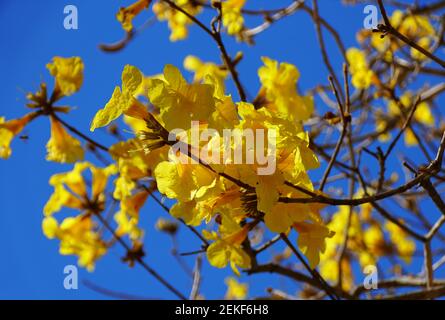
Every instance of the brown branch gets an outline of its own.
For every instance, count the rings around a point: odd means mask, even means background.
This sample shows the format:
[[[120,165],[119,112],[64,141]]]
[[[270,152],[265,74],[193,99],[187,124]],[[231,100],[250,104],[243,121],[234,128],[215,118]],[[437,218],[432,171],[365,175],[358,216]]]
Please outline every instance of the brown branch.
[[[408,293],[396,295],[391,295],[385,296],[381,298],[377,298],[377,300],[408,300],[423,299],[421,300],[429,299],[433,299],[445,296],[445,286],[440,286],[442,287],[439,287],[427,290],[416,291]]]
[[[312,17],[315,24],[316,31],[319,44],[323,60],[325,65],[332,76],[337,87],[340,88],[340,83],[332,65],[329,58],[323,36],[322,32],[320,19],[318,9],[318,4],[317,0],[312,0],[313,6],[313,13]],[[342,91],[338,91],[341,98],[341,101],[344,101],[344,97]]]
[[[194,274],[192,288],[190,295],[190,300],[196,300],[199,296],[199,292],[201,281],[201,276],[202,260],[202,256],[198,255],[196,259],[196,261],[194,269]]]
[[[427,180],[422,181],[421,185],[427,192],[430,197],[434,203],[444,216],[445,216],[445,204],[440,195],[429,179],[425,179]]]
[[[337,104],[342,123],[342,130],[333,153],[326,169],[321,180],[319,190],[323,191],[324,187],[334,164],[335,163],[348,130],[348,125],[349,121],[347,121],[344,113],[344,109],[340,100],[339,99],[338,93],[333,80],[332,76],[330,76],[329,79],[332,89],[337,99]]]
[[[262,32],[270,27],[274,23],[282,19],[283,18],[288,16],[299,10],[304,4],[304,0],[294,0],[294,2],[287,7],[279,10],[272,15],[269,14],[267,18],[262,24],[257,26],[258,27],[253,28],[243,31],[243,37],[250,38]]]
[[[424,278],[400,277],[401,278],[388,279],[379,281],[379,289],[391,289],[405,287],[422,287],[426,286],[426,282]],[[357,298],[363,293],[367,291],[364,285],[360,285],[353,290],[352,297]],[[434,280],[434,286],[445,286],[445,280]]]
[[[221,34],[213,31],[207,27],[198,19],[179,6],[171,0],[160,0],[166,3],[172,8],[182,13],[195,23],[211,37],[216,43],[218,47],[222,54],[223,60],[231,75],[234,81],[238,91],[241,101],[247,101],[246,94],[240,80],[236,69],[229,55],[228,54],[221,37]]]
[[[333,205],[350,205],[355,206],[385,199],[404,192],[414,187],[438,172],[442,166],[443,157],[445,150],[445,131],[442,136],[441,142],[436,154],[435,159],[418,175],[403,185],[391,190],[373,195],[354,199],[343,199],[326,197],[326,196],[314,193],[299,186],[294,185],[289,182],[285,182],[285,184],[312,197],[310,198],[296,198],[280,197],[279,201],[283,203],[323,203]]]
[[[380,28],[378,30],[395,36],[409,46],[415,49],[423,54],[440,65],[445,69],[445,61],[441,59],[422,47],[412,40],[408,38],[402,34],[392,26],[387,14],[382,0],[377,0],[381,12],[384,20],[385,25],[379,25]]]
[[[105,296],[117,299],[126,300],[158,300],[160,299],[155,297],[149,298],[140,296],[111,290],[100,286],[88,280],[83,280],[82,282],[85,286],[93,291],[94,291]]]
[[[433,273],[432,254],[431,249],[431,245],[430,241],[426,241],[424,244],[424,264],[426,281],[426,285],[427,289],[431,289],[433,286],[434,277]]]
[[[180,299],[183,300],[187,300],[187,297],[185,296],[166,280],[161,276],[152,268],[140,257],[136,255],[135,258],[136,262],[140,265],[157,280],[164,286],[172,293]],[[116,233],[109,223],[99,214],[95,215],[100,221],[108,230],[113,236],[124,248],[127,252],[131,252],[131,247],[119,236]]]
[[[419,94],[418,96],[413,104],[407,117],[402,127],[399,131],[395,138],[392,140],[386,152],[383,157],[386,161],[386,159],[389,155],[395,146],[405,130],[408,128],[414,115],[416,110],[417,110],[417,107],[421,101],[421,97]]]

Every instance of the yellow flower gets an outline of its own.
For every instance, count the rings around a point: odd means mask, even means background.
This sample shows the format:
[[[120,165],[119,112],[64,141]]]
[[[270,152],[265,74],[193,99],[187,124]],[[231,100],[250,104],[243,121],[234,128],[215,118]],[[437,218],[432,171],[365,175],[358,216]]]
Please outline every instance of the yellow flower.
[[[237,128],[244,129],[248,129],[252,128],[265,130],[265,135],[267,135],[269,130],[273,130],[277,136],[276,141],[277,150],[273,156],[275,160],[277,168],[271,174],[265,175],[256,175],[258,164],[248,165],[226,165],[224,170],[232,169],[235,170],[235,177],[247,183],[251,186],[255,186],[255,190],[257,197],[257,210],[266,214],[266,219],[272,228],[277,228],[283,223],[279,223],[273,227],[272,216],[267,217],[278,200],[280,193],[283,194],[289,193],[284,190],[284,181],[286,180],[310,190],[312,189],[312,185],[307,175],[307,170],[313,169],[318,167],[318,160],[314,153],[309,149],[308,144],[309,143],[307,135],[299,131],[299,127],[295,125],[290,121],[275,117],[273,113],[263,108],[256,110],[251,104],[243,103],[238,103],[238,112],[241,118],[240,124]],[[244,152],[248,148],[241,148]],[[269,152],[269,148],[265,148],[265,151]]]
[[[56,82],[55,86],[55,90],[59,92],[65,96],[69,96],[78,91],[82,85],[83,81],[83,75],[84,65],[80,57],[76,57],[66,58],[55,56],[52,63],[47,64],[46,68],[47,67],[51,75],[55,77]]]
[[[128,235],[132,241],[137,241],[142,239],[143,235],[143,230],[138,227],[139,221],[139,212],[141,208],[145,203],[149,193],[145,191],[143,191],[127,198],[121,200],[120,205],[120,210],[115,214],[114,218],[118,225],[116,232],[118,236]]]
[[[9,130],[0,127],[0,158],[5,159],[9,158],[12,152],[10,145],[14,137],[14,133]],[[5,122],[4,117],[0,117],[0,125],[4,123]]]
[[[376,256],[380,256],[383,255],[385,246],[384,236],[383,232],[381,228],[378,224],[374,223],[364,231],[363,236],[363,240],[366,246],[369,250],[371,252]],[[362,262],[362,265],[370,264],[371,263],[367,263],[363,264]]]
[[[46,160],[51,161],[62,163],[73,163],[84,159],[84,150],[81,145],[80,141],[76,139],[70,135],[68,133],[58,121],[52,117],[50,117],[51,123],[51,137],[46,146],[47,150]]]
[[[336,256],[330,258],[323,262],[323,256],[322,256],[320,265],[319,269],[321,275],[325,280],[330,281],[335,284],[338,280],[339,268],[339,264],[337,260]],[[342,261],[342,286],[343,290],[348,291],[353,287],[354,282],[354,278],[352,270],[351,263],[346,256]]]
[[[99,233],[95,231],[95,224],[90,216],[82,215],[65,218],[60,225],[54,217],[45,217],[42,223],[42,228],[45,235],[50,239],[56,238],[60,240],[60,254],[65,255],[78,255],[78,264],[83,267],[86,267],[90,271],[94,271],[95,262],[106,253],[107,247],[105,243],[100,237]]]
[[[387,121],[384,117],[383,112],[379,112],[382,110],[377,110],[376,113],[375,123],[375,127],[377,132],[381,133],[378,138],[379,141],[383,142],[387,142],[391,139],[391,134],[388,129],[387,131],[388,126],[388,122]]]
[[[301,251],[304,253],[308,260],[311,268],[315,268],[318,264],[320,260],[320,254],[325,253],[326,245],[326,238],[331,238],[335,235],[334,231],[330,230],[325,226],[321,224],[312,222],[313,223],[304,222],[299,223],[295,223],[294,226],[298,233],[298,245]]]
[[[136,139],[131,139],[131,140],[119,142],[110,147],[110,153],[118,166],[119,176],[115,181],[115,189],[113,195],[114,198],[120,200],[131,196],[132,192],[137,186],[136,182],[141,179],[151,176],[157,164],[161,162],[167,158],[167,147],[157,149],[152,151],[147,154],[144,151],[140,141]]]
[[[139,0],[127,7],[120,8],[120,9],[116,16],[117,20],[121,23],[122,27],[125,31],[130,32],[133,30],[133,26],[132,21],[141,11],[149,7],[151,0]]]
[[[431,39],[428,37],[421,37],[417,43],[419,46],[427,50],[428,51],[431,44]],[[427,59],[427,57],[422,53],[416,49],[415,48],[411,48],[410,51],[412,57],[417,60],[422,60],[420,61]]]
[[[215,78],[219,81],[223,83],[228,74],[228,71],[224,69],[220,66],[214,63],[210,62],[203,62],[197,57],[190,55],[184,59],[183,65],[184,63],[184,68],[190,71],[194,72],[194,81],[197,82],[204,80],[206,76],[210,75]]]
[[[406,14],[399,10],[395,10],[391,18],[391,23],[396,29],[407,37],[412,38],[430,36],[434,34],[435,32],[434,28],[429,20],[427,16],[418,15]]]
[[[335,284],[338,280],[339,273],[338,262],[338,251],[343,248],[345,237],[345,230],[348,228],[347,254],[343,257],[342,264],[342,285],[345,290],[351,289],[353,285],[353,279],[352,268],[353,258],[357,258],[360,266],[375,265],[379,257],[384,254],[387,246],[383,232],[378,222],[372,219],[370,206],[368,204],[361,206],[360,214],[354,211],[350,212],[349,206],[340,206],[338,211],[333,215],[331,220],[327,227],[331,230],[335,232],[334,236],[326,242],[326,249],[320,258],[320,273],[326,280],[330,280]],[[371,225],[365,229],[362,227],[363,219]],[[359,198],[363,194],[359,192],[355,195]]]
[[[224,280],[227,286],[227,290],[225,295],[225,299],[231,300],[235,300],[236,299],[241,300],[246,299],[246,298],[248,294],[248,284],[243,283],[239,283],[236,278],[232,277],[228,277]]]
[[[45,217],[42,222],[42,230],[45,236],[49,239],[54,239],[57,235],[59,230],[59,226],[57,221],[54,217],[50,216],[46,217]]]
[[[125,115],[124,115],[123,119],[125,124],[129,126],[134,134],[136,134],[142,131],[147,130],[147,125],[145,121],[141,119],[136,118]]]
[[[202,217],[199,209],[195,200],[189,201],[179,201],[172,206],[169,211],[172,216],[178,219],[182,219],[187,225],[196,226],[200,225],[202,221]]]
[[[47,202],[44,208],[44,214],[49,216],[56,212],[60,211],[64,207],[73,209],[82,210],[83,206],[82,200],[78,196],[73,194],[66,189],[62,184],[54,185],[54,191],[53,193]]]
[[[429,126],[434,126],[435,120],[430,108],[429,104],[424,101],[418,104],[414,115],[414,119],[420,123]],[[415,101],[410,91],[406,91],[400,98],[400,101],[404,109],[409,109]],[[400,108],[394,101],[390,101],[388,105],[390,115],[400,115]]]
[[[262,89],[260,95],[265,91],[265,98],[270,103],[265,106],[273,112],[276,112],[278,117],[292,121],[303,121],[308,119],[311,115],[313,111],[313,101],[312,97],[306,96],[299,96],[297,92],[296,86],[300,75],[297,69],[294,65],[287,63],[280,64],[276,61],[266,57],[261,57],[264,64],[258,71],[258,75],[262,84]]]
[[[42,222],[42,228],[44,235],[50,239],[60,239],[60,253],[63,255],[77,255],[79,265],[85,267],[91,272],[94,268],[95,262],[107,252],[107,244],[102,240],[100,235],[93,220],[93,216],[100,213],[104,209],[105,197],[105,190],[109,176],[116,173],[116,169],[113,164],[105,168],[97,168],[87,162],[77,162],[72,171],[53,175],[50,179],[50,185],[54,186],[54,191],[44,208],[44,218]],[[60,210],[64,207],[82,211],[78,216],[65,218],[60,225],[53,215]],[[83,174],[86,169],[90,169],[92,178],[90,195]]]
[[[409,238],[406,232],[394,223],[387,221],[385,224],[385,229],[388,231],[391,241],[396,248],[400,256],[406,263],[410,263],[416,248],[416,244],[413,240]]]
[[[97,128],[105,126],[117,118],[123,113],[130,115],[137,109],[136,113],[139,113],[146,108],[140,105],[142,104],[136,100],[135,95],[143,80],[141,72],[135,66],[126,65],[122,73],[122,90],[117,86],[116,86],[111,98],[105,106],[105,107],[97,112],[92,122],[90,130],[93,131]]]
[[[211,114],[208,120],[208,127],[217,130],[220,135],[223,136],[223,130],[229,128],[233,128],[239,124],[239,118],[236,105],[233,102],[231,96],[226,96],[228,97],[223,97],[221,101],[216,101],[215,111]]]
[[[213,97],[214,87],[208,84],[202,84],[196,83],[192,84],[188,84],[178,69],[172,65],[166,65],[164,69],[164,75],[165,81],[153,78],[152,85],[149,89],[148,94],[151,103],[160,109],[160,117],[164,125],[167,130],[179,129],[186,130],[190,128],[192,120],[200,120],[207,119],[214,110],[215,106],[215,102]]]
[[[279,203],[274,204],[271,210],[265,215],[264,220],[267,227],[272,231],[278,233],[282,233],[287,231],[293,224],[297,222],[301,222],[307,219],[311,211],[310,206],[303,204],[288,204],[277,202]]]
[[[349,69],[352,76],[352,83],[355,88],[360,89],[366,89],[371,85],[374,74],[372,70],[370,70],[364,52],[363,52],[356,48],[351,48],[347,50],[347,58],[349,65]]]
[[[87,162],[79,162],[74,165],[73,170],[69,172],[56,174],[51,177],[49,183],[54,187],[54,191],[44,208],[44,214],[48,216],[59,211],[64,207],[80,210],[97,210],[102,209],[105,188],[110,175],[116,174],[116,169],[115,165],[111,165],[105,168],[98,168]],[[82,173],[89,168],[92,174],[91,191],[91,196],[88,195],[88,189]],[[91,205],[95,205],[94,209]]]
[[[4,159],[8,159],[12,153],[10,145],[14,137],[18,135],[30,121],[31,121],[38,115],[33,112],[28,114],[21,118],[7,121],[6,122],[4,117],[0,117],[0,158]]]
[[[415,15],[409,13],[405,13],[399,10],[395,10],[390,18],[391,25],[406,37],[416,42],[423,47],[428,47],[427,40],[421,40],[426,38],[430,38],[435,34],[435,30],[427,16]],[[381,33],[369,33],[371,40],[371,45],[380,52],[385,54],[385,58],[388,62],[392,61],[393,52],[406,45],[405,43],[392,37],[387,37],[381,38]],[[413,58],[422,60],[426,58],[422,53],[412,49],[411,52]]]
[[[222,20],[223,24],[227,29],[227,33],[231,35],[235,35],[242,31],[244,27],[244,19],[241,12],[245,4],[246,0],[230,0],[222,2]]]
[[[400,98],[400,104],[392,100],[388,102],[388,115],[395,117],[400,117],[401,111],[401,107],[406,111],[410,109],[415,101],[413,96],[410,91],[406,91]],[[435,120],[428,103],[424,101],[418,104],[415,112],[413,118],[417,121],[427,126],[434,126]],[[405,130],[405,144],[408,146],[414,146],[418,144],[418,142],[414,134],[410,128]],[[403,125],[403,118],[400,118],[398,125],[401,126]]]
[[[162,1],[159,1],[153,5],[153,11],[157,17],[161,21],[168,21],[168,25],[171,31],[170,40],[173,41],[181,40],[186,38],[188,34],[188,31],[187,27],[193,23],[187,16],[175,9],[170,7],[169,4]],[[174,3],[188,13],[195,16],[201,12],[201,6],[194,5],[192,1],[186,0],[173,0]]]
[[[189,201],[195,199],[193,198],[203,196],[208,189],[216,185],[216,176],[214,173],[200,165],[175,163],[168,161],[163,161],[156,166],[154,173],[159,191],[163,194],[172,199],[177,199],[183,201]]]
[[[204,220],[207,224],[211,219],[217,212],[220,216],[226,214],[233,218],[245,215],[240,198],[241,194],[239,187],[234,185],[229,187],[225,185],[224,181],[221,178],[214,187],[208,189],[202,197],[189,201],[178,201],[170,210],[170,214],[176,218],[182,218],[188,225],[199,226]]]
[[[230,262],[230,265],[235,274],[239,276],[240,273],[237,267],[245,268],[249,268],[251,264],[251,261],[249,256],[241,247],[242,242],[246,239],[248,231],[247,225],[243,228],[241,228],[233,233],[220,238],[215,232],[211,234],[207,232],[204,233],[204,236],[209,239],[216,240],[207,249],[207,257],[211,265],[218,268],[225,268]]]

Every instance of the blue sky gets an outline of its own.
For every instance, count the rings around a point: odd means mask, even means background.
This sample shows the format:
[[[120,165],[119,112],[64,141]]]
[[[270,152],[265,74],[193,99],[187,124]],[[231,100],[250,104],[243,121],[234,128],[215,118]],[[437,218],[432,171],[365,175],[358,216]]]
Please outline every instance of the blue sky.
[[[114,42],[124,35],[114,16],[120,6],[126,5],[130,1],[84,0],[61,1],[57,0],[36,1],[30,0],[17,1],[1,0],[0,5],[0,36],[2,47],[0,54],[0,114],[10,119],[25,114],[25,92],[36,91],[41,81],[53,84],[45,66],[54,56],[81,56],[85,64],[85,80],[81,91],[62,102],[76,107],[65,119],[82,131],[87,133],[90,122],[96,112],[109,98],[115,85],[120,84],[120,74],[125,64],[134,64],[147,75],[160,73],[167,62],[182,68],[182,61],[189,53],[209,61],[218,61],[219,53],[214,44],[202,31],[195,27],[190,28],[189,39],[171,44],[168,39],[169,32],[165,23],[156,23],[134,39],[123,51],[112,54],[102,53],[97,44]],[[24,133],[30,137],[27,141],[16,140],[13,144],[13,156],[7,161],[0,161],[0,241],[2,249],[0,268],[0,298],[53,299],[102,299],[107,297],[86,287],[82,281],[86,280],[108,289],[149,298],[175,298],[139,267],[131,269],[119,261],[124,251],[116,248],[98,262],[94,274],[80,269],[80,286],[78,290],[65,290],[63,286],[64,265],[76,264],[76,257],[58,255],[58,241],[46,240],[41,231],[42,208],[52,192],[47,180],[52,174],[69,170],[70,166],[45,162],[45,145],[50,133],[48,120],[42,118],[28,126]],[[251,98],[255,95],[259,86],[256,71],[261,64],[261,55],[296,64],[301,73],[300,87],[303,91],[326,79],[328,74],[320,56],[314,28],[307,13],[300,12],[282,21],[256,38],[256,46],[249,46],[227,39],[227,45],[231,55],[242,49],[245,56],[238,70]],[[153,202],[149,202],[144,209],[141,219],[146,231],[146,261],[185,293],[189,293],[191,281],[181,270],[169,253],[171,243],[169,238],[155,231],[154,224],[159,216],[167,216]],[[355,45],[355,33],[363,26],[363,6],[341,6],[340,1],[320,0],[320,14],[330,21],[342,36],[347,47]],[[225,290],[224,278],[231,273],[229,269],[219,270],[212,268],[205,261],[203,291],[207,298],[221,298]],[[264,288],[271,286],[293,289],[291,284],[275,277],[257,275],[242,278],[255,294],[264,294]],[[77,5],[79,15],[79,29],[67,31],[63,27],[63,7],[69,4]],[[194,251],[200,244],[183,228],[179,236],[181,251]],[[271,0],[248,1],[248,8],[269,7]],[[104,132],[96,131],[93,138],[108,144],[112,142]],[[338,52],[334,50],[332,57],[338,70],[342,66]],[[272,2],[276,8],[290,2],[281,0]],[[227,88],[236,96],[234,86],[230,83]],[[186,261],[193,267],[193,257]],[[327,41],[329,48],[333,44],[329,37]],[[153,13],[146,11],[144,19]]]

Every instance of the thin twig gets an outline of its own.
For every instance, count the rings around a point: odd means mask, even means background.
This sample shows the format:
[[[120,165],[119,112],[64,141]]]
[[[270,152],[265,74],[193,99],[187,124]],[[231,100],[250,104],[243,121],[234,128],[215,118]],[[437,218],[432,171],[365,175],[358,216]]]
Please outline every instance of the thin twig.
[[[136,255],[135,259],[142,267],[163,285],[171,292],[181,300],[187,300],[187,297],[181,293],[172,285],[161,276],[152,268],[140,257]],[[96,214],[96,216],[100,221],[109,231],[118,242],[124,247],[127,252],[131,252],[131,247],[119,236],[117,235],[115,231],[111,226],[100,214]]]
[[[382,15],[384,20],[385,25],[383,26],[382,31],[393,35],[399,39],[404,42],[409,46],[415,49],[423,54],[427,57],[439,64],[445,69],[445,61],[444,61],[417,44],[417,43],[403,35],[397,30],[393,27],[387,14],[382,0],[377,0]]]
[[[284,233],[283,234],[282,232],[281,237],[283,240],[292,251],[305,268],[312,276],[315,281],[319,282],[321,286],[328,296],[333,300],[338,300],[339,298],[337,294],[333,288],[327,283],[315,269],[312,269],[295,247],[290,241]]]

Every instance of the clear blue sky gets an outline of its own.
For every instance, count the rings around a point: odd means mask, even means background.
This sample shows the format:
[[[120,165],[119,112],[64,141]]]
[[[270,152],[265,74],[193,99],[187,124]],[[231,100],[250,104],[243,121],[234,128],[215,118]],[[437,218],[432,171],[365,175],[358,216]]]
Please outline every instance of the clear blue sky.
[[[169,32],[165,23],[157,23],[135,38],[125,50],[114,54],[103,53],[96,47],[99,43],[116,41],[122,37],[123,32],[114,17],[119,7],[132,1],[84,0],[62,1],[58,0],[30,1],[1,0],[0,5],[0,36],[2,49],[0,53],[0,114],[10,119],[25,114],[25,92],[36,90],[42,80],[52,85],[52,80],[44,66],[54,56],[81,56],[85,64],[85,82],[80,92],[63,102],[76,107],[65,119],[83,131],[88,133],[89,123],[96,112],[108,100],[115,85],[120,84],[120,74],[125,64],[133,64],[149,75],[161,72],[165,64],[170,63],[181,67],[185,55],[192,54],[207,60],[218,61],[219,53],[210,39],[198,28],[192,27],[187,41],[172,43],[168,40]],[[66,291],[63,286],[63,267],[77,262],[74,256],[61,256],[58,252],[58,241],[45,239],[41,231],[42,208],[52,192],[47,179],[54,173],[68,171],[71,167],[45,162],[45,144],[49,137],[49,122],[43,118],[29,125],[24,132],[30,137],[28,141],[14,140],[12,157],[7,161],[0,161],[0,242],[1,246],[0,281],[0,298],[65,299],[101,299],[105,296],[88,289],[81,281],[79,290]],[[252,98],[259,87],[256,71],[261,64],[260,55],[296,64],[301,73],[300,87],[304,90],[326,79],[328,74],[321,59],[313,26],[307,14],[300,12],[278,23],[258,37],[256,47],[241,45],[232,40],[226,40],[231,54],[243,49],[245,57],[239,67],[242,81],[246,86]],[[131,269],[119,261],[124,252],[117,247],[98,262],[94,274],[80,269],[80,280],[88,280],[108,289],[149,298],[173,298],[173,296],[140,268]],[[149,202],[144,209],[141,218],[146,234],[146,261],[188,295],[191,281],[181,270],[169,254],[171,245],[169,237],[155,232],[154,223],[159,216],[166,216],[154,203]],[[355,44],[355,34],[363,22],[363,6],[345,7],[335,0],[320,0],[320,11],[339,31],[348,47]],[[229,269],[220,270],[212,268],[205,261],[203,290],[207,298],[221,298],[225,291],[224,278],[231,273]],[[263,294],[266,286],[294,288],[273,275],[242,277],[249,284],[253,293]],[[66,31],[63,27],[63,7],[68,4],[77,5],[79,12],[79,30]],[[181,251],[191,251],[199,248],[199,243],[183,228],[180,234]],[[290,1],[249,0],[247,7],[252,8],[284,5]],[[103,132],[97,131],[95,138],[107,144],[111,142]],[[336,51],[332,58],[338,68],[342,65]],[[232,84],[227,87],[236,95]],[[186,261],[193,267],[193,258]],[[152,11],[143,14],[146,18]],[[330,47],[333,41],[327,40]]]

